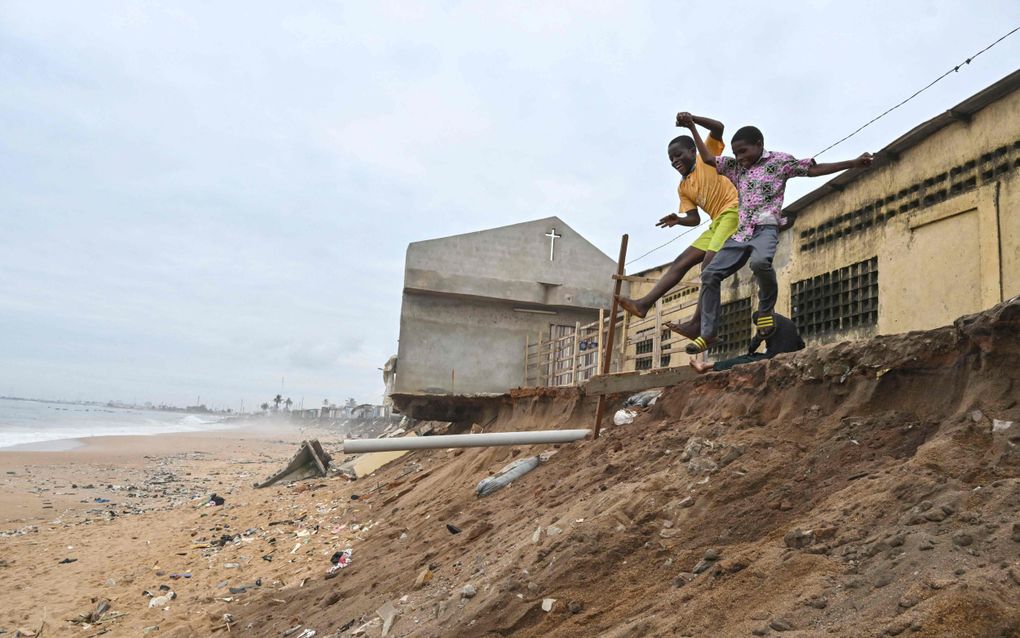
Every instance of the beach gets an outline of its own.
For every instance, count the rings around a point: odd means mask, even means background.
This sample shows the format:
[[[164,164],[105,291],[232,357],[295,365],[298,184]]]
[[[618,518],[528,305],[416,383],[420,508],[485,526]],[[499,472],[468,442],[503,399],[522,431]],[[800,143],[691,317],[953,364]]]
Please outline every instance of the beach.
[[[212,593],[212,576],[194,572],[194,578],[169,579],[170,573],[198,570],[201,554],[192,551],[192,559],[183,560],[192,538],[220,537],[208,530],[243,532],[242,524],[226,522],[227,516],[251,500],[277,494],[275,489],[256,491],[252,486],[289,461],[304,438],[319,438],[328,448],[337,449],[339,437],[326,429],[302,428],[283,420],[262,419],[226,429],[145,436],[105,436],[32,444],[29,449],[9,448],[0,451],[0,575],[6,583],[0,596],[0,630],[31,635],[45,625],[44,635],[63,635],[78,628],[69,622],[104,598],[112,601],[114,614],[128,612],[111,635],[138,635],[145,627],[159,624],[181,610],[148,608],[144,589],[159,594],[159,584],[172,583],[179,591],[199,587]],[[205,506],[213,493],[225,498],[224,506]],[[244,579],[244,570],[235,570],[231,582]],[[105,630],[97,624],[87,636]]]

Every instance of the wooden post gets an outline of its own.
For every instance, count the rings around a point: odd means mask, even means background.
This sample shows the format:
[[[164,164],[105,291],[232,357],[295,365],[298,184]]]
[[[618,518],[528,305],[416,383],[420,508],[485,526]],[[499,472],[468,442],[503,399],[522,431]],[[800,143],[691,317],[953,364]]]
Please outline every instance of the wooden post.
[[[652,369],[658,369],[661,365],[661,357],[662,349],[661,345],[662,323],[661,319],[662,303],[661,299],[656,301],[655,308],[655,332],[654,339]]]
[[[617,278],[614,282],[613,300],[611,306],[610,317],[604,358],[602,362],[601,374],[608,374],[611,363],[616,319],[619,308],[617,298],[621,292],[622,281]],[[600,395],[598,400],[592,438],[598,438],[605,407],[605,395]],[[629,236],[625,233],[622,237],[618,263],[617,274],[623,276],[625,272],[626,255]]]
[[[599,320],[597,334],[597,340],[596,361],[594,374],[597,374],[601,369],[603,354],[603,334],[605,318],[605,310],[601,308],[599,310]]]
[[[578,384],[578,372],[580,347],[580,335],[581,325],[579,321],[575,323],[575,329],[573,349],[573,353],[572,378],[571,376],[572,385],[577,386]]]
[[[620,360],[618,366],[618,372],[626,372],[626,367],[627,354],[626,352],[629,327],[630,321],[630,317],[629,313],[625,313],[623,318],[621,327],[620,350]],[[611,372],[610,369],[607,373]]]

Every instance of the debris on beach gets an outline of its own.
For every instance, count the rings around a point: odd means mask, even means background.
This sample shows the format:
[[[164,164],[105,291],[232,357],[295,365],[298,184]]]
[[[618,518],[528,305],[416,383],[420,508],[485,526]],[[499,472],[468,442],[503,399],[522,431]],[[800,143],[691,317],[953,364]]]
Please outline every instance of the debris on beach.
[[[264,481],[255,485],[256,488],[264,488],[280,482],[291,483],[309,478],[324,477],[328,475],[328,467],[332,457],[325,452],[317,439],[303,441],[298,451],[289,463],[283,469],[269,477]]]

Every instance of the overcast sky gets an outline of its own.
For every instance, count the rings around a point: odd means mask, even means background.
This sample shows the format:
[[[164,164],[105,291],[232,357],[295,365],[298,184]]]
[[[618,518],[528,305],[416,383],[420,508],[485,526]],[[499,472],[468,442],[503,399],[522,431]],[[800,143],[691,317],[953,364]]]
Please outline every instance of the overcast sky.
[[[615,259],[620,233],[629,232],[634,256],[679,232],[654,228],[655,220],[676,209],[676,175],[664,156],[677,109],[717,117],[732,131],[746,123],[762,128],[767,147],[809,157],[1020,24],[1020,4],[1013,0],[978,2],[567,2],[276,3],[262,2],[4,2],[0,3],[0,199],[4,236],[0,256],[0,394],[73,399],[202,402],[232,407],[257,404],[280,392],[310,406],[351,397],[377,403],[383,390],[379,368],[397,349],[404,250],[409,242],[557,215]],[[1020,34],[1015,34],[903,108],[821,158],[838,161],[875,149],[1018,68]],[[668,261],[689,242],[687,237],[631,266],[635,270]],[[804,179],[791,182],[787,202],[824,182]]]

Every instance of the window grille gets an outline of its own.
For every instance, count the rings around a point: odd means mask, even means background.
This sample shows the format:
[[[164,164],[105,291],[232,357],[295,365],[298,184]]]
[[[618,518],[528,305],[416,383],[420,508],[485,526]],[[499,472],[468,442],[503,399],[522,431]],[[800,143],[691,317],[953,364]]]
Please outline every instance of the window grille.
[[[792,318],[803,336],[823,334],[876,325],[878,317],[878,280],[877,257],[866,260],[807,279],[795,282],[791,285]]]

